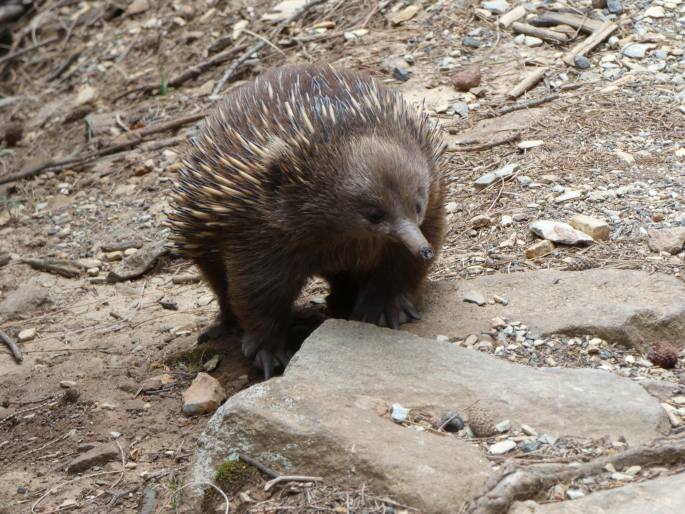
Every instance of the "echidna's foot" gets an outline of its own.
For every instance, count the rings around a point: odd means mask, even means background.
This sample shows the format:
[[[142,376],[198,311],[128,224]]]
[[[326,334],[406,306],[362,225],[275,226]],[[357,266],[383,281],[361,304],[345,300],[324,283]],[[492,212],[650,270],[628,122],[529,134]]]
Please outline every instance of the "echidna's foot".
[[[394,329],[398,329],[400,325],[413,320],[417,320],[422,319],[412,302],[405,294],[399,294],[393,297],[386,298],[382,292],[369,290],[361,293],[352,312],[351,320],[366,322]]]
[[[264,380],[267,380],[273,376],[275,369],[281,367],[285,369],[292,357],[292,353],[284,349],[284,343],[280,339],[272,340],[265,344],[264,339],[256,335],[248,334],[243,337],[242,348],[244,355],[250,359],[254,359],[254,365],[263,371]]]
[[[227,322],[219,318],[203,331],[199,335],[197,339],[197,343],[200,344],[208,342],[225,336],[238,335],[240,331],[238,325],[234,322]]]

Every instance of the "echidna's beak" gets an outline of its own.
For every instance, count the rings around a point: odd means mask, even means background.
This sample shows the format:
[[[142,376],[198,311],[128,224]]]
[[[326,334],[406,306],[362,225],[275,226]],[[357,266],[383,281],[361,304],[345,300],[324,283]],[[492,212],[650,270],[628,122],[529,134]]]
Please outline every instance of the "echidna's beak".
[[[408,220],[401,220],[396,226],[394,235],[405,245],[410,252],[421,260],[428,261],[434,257],[435,253],[433,247],[425,238],[418,226]]]

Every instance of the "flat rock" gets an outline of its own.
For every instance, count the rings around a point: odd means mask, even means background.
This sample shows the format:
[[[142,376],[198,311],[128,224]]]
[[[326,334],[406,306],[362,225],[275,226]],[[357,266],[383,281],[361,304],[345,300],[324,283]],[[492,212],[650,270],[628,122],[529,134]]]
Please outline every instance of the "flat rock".
[[[191,384],[191,385],[183,394],[183,405],[182,410],[185,415],[190,416],[199,415],[211,412],[217,409],[226,396],[224,388],[216,379],[205,373],[199,372]]]
[[[685,472],[675,475],[627,485],[613,489],[596,492],[577,500],[540,505],[533,501],[517,502],[513,506],[509,514],[602,514],[610,512],[614,514],[680,514],[685,512]]]
[[[36,308],[48,302],[49,301],[48,292],[46,288],[34,286],[24,286],[8,293],[6,297],[0,302],[0,316],[9,319],[13,317],[22,317],[22,315],[31,313]]]
[[[562,271],[548,270],[481,277],[467,281],[441,281],[431,283],[427,289],[422,321],[404,325],[405,329],[424,337],[434,338],[438,335],[463,338],[471,334],[489,331],[492,318],[498,317],[522,322],[535,334],[542,336],[554,334],[581,335],[589,334],[614,343],[626,344],[646,351],[650,344],[660,340],[669,340],[682,349],[685,345],[685,285],[674,277],[659,273],[653,274],[632,270],[592,269],[584,271]],[[507,306],[497,304],[480,307],[463,302],[464,292],[476,289],[488,299],[498,294],[510,300]]]
[[[124,258],[120,264],[107,275],[107,282],[111,283],[135,279],[141,276],[154,266],[158,258],[166,254],[168,250],[163,241],[147,244],[135,253]]]
[[[676,254],[682,251],[685,241],[685,227],[674,227],[676,228],[658,229],[649,231],[648,245],[651,250],[657,252],[665,251],[672,254]]]
[[[419,407],[441,413],[453,409],[459,413],[475,402],[491,411],[493,418],[510,420],[513,427],[529,422],[545,433],[594,437],[623,435],[631,445],[656,438],[669,423],[657,400],[632,381],[601,370],[531,368],[444,342],[422,339],[402,331],[394,331],[360,323],[329,319],[307,339],[282,376],[251,387],[230,398],[211,418],[199,444],[189,480],[194,482],[212,480],[217,466],[233,452],[245,452],[281,473],[325,476],[329,480],[354,478],[378,494],[386,495],[428,513],[459,512],[462,505],[483,493],[486,481],[493,472],[479,446],[458,438],[443,437],[394,423],[388,414],[394,402],[410,409]]]
[[[530,224],[530,231],[537,236],[542,238],[560,244],[573,245],[593,243],[593,239],[589,236],[566,223],[550,220],[540,220]]]
[[[71,474],[82,472],[91,468],[94,466],[100,466],[109,462],[120,459],[120,453],[118,447],[112,444],[105,444],[103,445],[99,445],[74,458],[67,467],[67,472]]]

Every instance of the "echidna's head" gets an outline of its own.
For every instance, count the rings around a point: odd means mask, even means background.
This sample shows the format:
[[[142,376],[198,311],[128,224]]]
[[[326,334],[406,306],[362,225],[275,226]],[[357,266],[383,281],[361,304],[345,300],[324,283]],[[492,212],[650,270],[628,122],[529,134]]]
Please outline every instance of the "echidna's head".
[[[339,194],[336,198],[339,203],[335,208],[346,228],[353,228],[358,235],[387,238],[403,243],[410,252],[422,260],[431,260],[435,254],[434,249],[424,236],[420,228],[426,215],[431,185],[431,164],[418,147],[408,147],[374,136],[367,136],[355,140],[348,148]]]

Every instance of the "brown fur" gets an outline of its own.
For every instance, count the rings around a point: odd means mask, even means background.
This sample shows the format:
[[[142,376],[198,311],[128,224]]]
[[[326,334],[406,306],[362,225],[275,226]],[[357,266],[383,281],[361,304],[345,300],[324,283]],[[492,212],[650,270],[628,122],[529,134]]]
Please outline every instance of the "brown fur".
[[[442,243],[444,225],[443,188],[439,167],[442,145],[436,128],[403,101],[399,94],[359,74],[335,70],[328,66],[289,66],[272,71],[233,92],[208,119],[185,160],[185,165],[172,195],[174,208],[168,219],[177,249],[196,263],[217,296],[224,326],[238,322],[244,331],[243,348],[247,356],[256,356],[269,376],[273,354],[285,364],[285,335],[293,302],[309,276],[324,276],[331,284],[330,309],[332,314],[394,326],[415,316],[413,306],[431,263],[416,257],[397,238],[399,222],[416,226],[437,253]],[[370,222],[380,211],[383,220]]]

